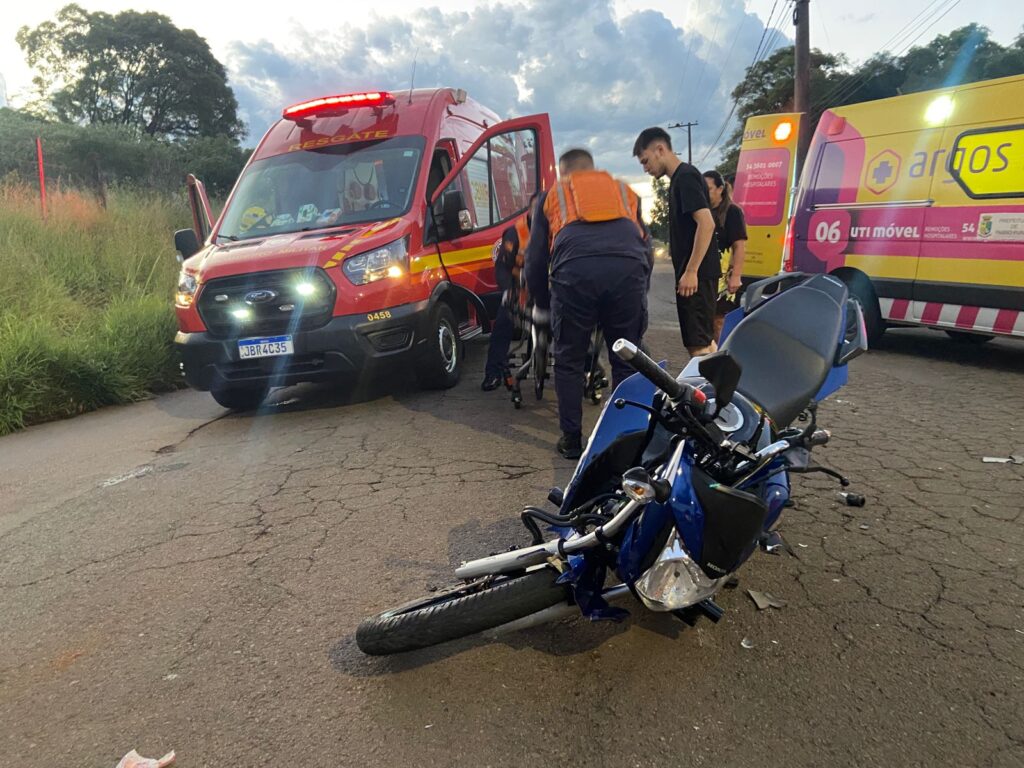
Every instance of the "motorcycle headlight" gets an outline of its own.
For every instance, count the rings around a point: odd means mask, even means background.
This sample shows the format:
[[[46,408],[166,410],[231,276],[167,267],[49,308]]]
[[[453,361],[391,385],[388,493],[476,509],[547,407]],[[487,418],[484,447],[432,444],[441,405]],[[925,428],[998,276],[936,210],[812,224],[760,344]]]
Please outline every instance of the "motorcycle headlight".
[[[355,285],[362,285],[386,278],[398,278],[408,273],[408,260],[406,239],[404,238],[369,252],[348,258],[342,265],[342,269],[347,278]]]
[[[695,604],[713,595],[727,580],[728,576],[717,579],[710,579],[684,549],[678,532],[674,531],[667,544],[651,568],[636,581],[635,588],[643,603],[650,609],[656,611],[673,611]]]
[[[179,276],[175,298],[175,302],[178,306],[185,307],[189,307],[193,304],[198,287],[198,282],[194,275],[188,273],[182,270]]]

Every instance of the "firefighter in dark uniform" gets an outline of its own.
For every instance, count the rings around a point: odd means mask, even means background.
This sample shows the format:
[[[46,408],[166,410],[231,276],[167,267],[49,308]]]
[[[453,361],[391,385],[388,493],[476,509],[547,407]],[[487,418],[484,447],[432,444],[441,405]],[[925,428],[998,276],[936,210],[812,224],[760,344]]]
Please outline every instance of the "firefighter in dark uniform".
[[[535,318],[542,322],[549,310],[553,338],[554,376],[562,436],[556,450],[565,458],[578,459],[582,450],[582,406],[585,360],[594,328],[599,325],[603,330],[613,374],[613,388],[634,371],[610,351],[613,343],[621,337],[639,345],[646,327],[646,295],[650,270],[650,241],[641,217],[639,198],[626,184],[595,168],[592,155],[583,148],[567,151],[559,160],[560,182],[537,200],[525,258],[526,281],[535,305]]]
[[[526,291],[514,290],[520,285],[531,216],[529,212],[502,233],[502,238],[495,244],[493,253],[496,281],[503,294],[502,304],[498,309],[490,337],[484,377],[480,388],[485,391],[492,391],[504,383],[508,370],[509,349],[514,335],[515,328],[512,313],[526,311]],[[536,194],[529,200],[531,208]],[[511,306],[513,301],[518,306]]]

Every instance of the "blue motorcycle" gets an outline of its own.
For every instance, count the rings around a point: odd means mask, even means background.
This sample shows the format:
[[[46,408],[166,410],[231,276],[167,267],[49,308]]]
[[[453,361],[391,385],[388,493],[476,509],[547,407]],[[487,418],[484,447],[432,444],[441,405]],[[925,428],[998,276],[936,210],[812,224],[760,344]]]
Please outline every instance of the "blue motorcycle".
[[[716,622],[723,613],[713,599],[758,547],[770,551],[787,547],[775,528],[788,499],[791,474],[823,471],[848,486],[848,481],[833,470],[811,463],[811,450],[828,442],[829,433],[817,426],[817,403],[847,383],[847,363],[867,349],[863,313],[842,282],[828,275],[809,276],[785,273],[749,286],[741,307],[727,317],[720,351],[691,362],[676,379],[635,346],[621,338],[612,349],[638,371],[615,390],[565,491],[554,488],[548,498],[558,511],[529,506],[521,516],[534,544],[462,564],[455,572],[461,584],[366,619],[357,629],[356,642],[364,653],[378,655],[414,650],[498,627],[518,628],[548,621],[577,610],[593,620],[621,620],[628,612],[613,603],[632,597],[652,611],[670,612],[691,625],[702,615]],[[545,540],[544,528],[555,535]]]

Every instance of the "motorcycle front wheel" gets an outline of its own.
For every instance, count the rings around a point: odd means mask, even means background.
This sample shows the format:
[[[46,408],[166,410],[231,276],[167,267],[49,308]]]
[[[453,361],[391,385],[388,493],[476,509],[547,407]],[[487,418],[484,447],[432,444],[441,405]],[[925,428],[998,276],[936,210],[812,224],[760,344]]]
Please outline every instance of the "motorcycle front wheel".
[[[420,649],[477,633],[524,617],[569,600],[569,588],[555,583],[560,574],[550,565],[517,573],[497,576],[489,583],[475,582],[405,604],[363,621],[356,631],[356,642],[361,651],[370,655],[385,655]]]

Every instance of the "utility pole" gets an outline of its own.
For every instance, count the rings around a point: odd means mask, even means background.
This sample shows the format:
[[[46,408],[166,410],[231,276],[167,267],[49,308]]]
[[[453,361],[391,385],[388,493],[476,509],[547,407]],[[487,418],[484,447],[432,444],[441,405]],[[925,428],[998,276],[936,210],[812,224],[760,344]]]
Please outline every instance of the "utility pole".
[[[668,125],[668,129],[682,128],[686,128],[687,132],[687,140],[688,150],[687,155],[688,159],[688,163],[692,164],[692,152],[691,129],[699,124],[697,121],[683,123],[682,122]]]
[[[801,118],[797,150],[796,171],[798,179],[808,149],[810,136],[810,55],[809,32],[809,0],[795,0],[793,14],[793,22],[795,26],[795,67],[794,90],[794,110],[803,114]]]

